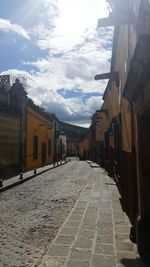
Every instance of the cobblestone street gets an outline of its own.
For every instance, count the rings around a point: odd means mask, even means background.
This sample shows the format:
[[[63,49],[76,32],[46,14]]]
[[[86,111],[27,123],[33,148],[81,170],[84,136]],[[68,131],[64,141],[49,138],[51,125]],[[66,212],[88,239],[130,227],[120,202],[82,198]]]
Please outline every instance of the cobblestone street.
[[[123,267],[121,266],[129,267],[142,266],[137,254],[136,247],[128,240],[130,225],[128,219],[122,210],[119,200],[119,193],[114,183],[101,168],[92,168],[87,162],[79,161],[72,161],[64,165],[49,171],[7,191],[0,194],[0,266],[5,267],[23,267],[27,266],[38,267],[76,267]]]
[[[0,194],[0,266],[32,266],[35,262],[39,262],[45,253],[49,243],[54,237],[59,228],[62,224],[77,199],[79,193],[85,185],[87,181],[87,178],[91,172],[90,166],[84,162],[73,161],[63,166],[60,167],[47,172],[21,185],[15,187],[5,192]]]

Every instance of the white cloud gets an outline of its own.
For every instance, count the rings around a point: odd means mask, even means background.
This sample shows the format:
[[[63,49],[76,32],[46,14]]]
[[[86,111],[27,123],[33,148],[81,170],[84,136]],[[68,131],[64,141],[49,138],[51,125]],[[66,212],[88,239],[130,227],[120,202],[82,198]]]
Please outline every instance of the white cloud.
[[[58,52],[63,52],[67,51],[71,49],[76,45],[84,41],[85,35],[89,35],[93,34],[93,31],[96,27],[98,18],[107,16],[108,12],[106,5],[106,1],[104,0],[98,1],[100,0],[81,0],[83,1],[78,0],[74,1],[75,0],[45,0],[45,7],[44,18],[47,17],[47,21],[39,21],[39,24],[34,27],[33,31],[36,35],[38,39],[36,44],[42,49],[51,49]]]
[[[93,96],[89,98],[86,102],[87,105],[89,109],[91,114],[95,112],[93,111],[100,109],[101,106],[103,102],[102,97],[98,96],[100,97],[94,96]]]
[[[0,18],[0,30],[7,32],[14,32],[18,34],[27,39],[30,39],[30,37],[27,31],[21,26],[20,25],[11,23],[9,20],[4,19]]]
[[[83,120],[84,122],[84,126],[88,124],[92,115],[95,111],[95,110],[100,108],[102,103],[102,98],[100,97],[90,97],[84,102],[81,98],[77,97],[73,97],[68,99],[66,99],[56,91],[48,89],[43,86],[39,85],[37,79],[33,76],[27,72],[23,71],[20,71],[16,69],[12,69],[1,73],[2,74],[10,74],[12,78],[11,79],[13,83],[15,79],[15,77],[19,77],[20,80],[23,84],[25,88],[28,93],[28,97],[32,98],[32,99],[36,104],[44,107],[45,109],[50,111],[56,113],[58,117],[60,120],[75,122],[75,124],[83,124]]]
[[[94,76],[99,73],[108,72],[110,69],[111,47],[112,36],[113,32],[111,28],[104,29],[102,28],[97,30],[97,22],[99,18],[107,16],[106,0],[75,0],[41,0],[43,3],[43,8],[38,15],[40,21],[30,30],[30,34],[38,47],[48,53],[47,56],[36,60],[23,62],[24,65],[34,69],[29,72],[23,72],[27,77],[27,85],[28,95],[34,100],[36,104],[42,105],[49,110],[56,113],[60,119],[67,121],[82,122],[89,122],[91,117],[95,110],[100,108],[102,101],[102,97],[90,97],[86,101],[75,96],[67,99],[67,92],[72,89],[85,93],[93,93],[91,92],[103,93],[105,89],[107,80],[95,81]],[[66,95],[60,95],[58,90],[64,88]],[[17,70],[9,70],[9,73],[21,73]],[[26,49],[23,45],[22,49]]]
[[[106,72],[110,71],[110,64],[109,60],[111,57],[111,49],[110,47],[112,35],[112,30],[109,29],[108,31],[96,32],[96,30],[91,38],[87,35],[85,39],[82,43],[74,46],[72,50],[69,50],[64,53],[58,54],[53,54],[49,53],[46,58],[41,58],[36,61],[32,62],[24,62],[24,64],[30,65],[37,68],[36,77],[40,85],[53,90],[64,88],[67,90],[72,90],[72,88],[80,89],[84,92],[97,92],[102,93],[104,90],[106,85],[106,81],[94,81],[94,76],[99,73]],[[104,39],[106,35],[107,40]]]

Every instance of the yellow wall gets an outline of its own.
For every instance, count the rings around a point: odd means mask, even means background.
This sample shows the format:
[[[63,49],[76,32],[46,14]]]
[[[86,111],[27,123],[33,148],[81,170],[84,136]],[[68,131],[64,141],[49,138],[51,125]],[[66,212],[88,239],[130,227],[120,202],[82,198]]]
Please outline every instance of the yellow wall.
[[[51,164],[53,162],[54,146],[54,142],[52,125],[52,121],[49,120],[28,106],[27,111],[27,140],[26,145],[27,143],[26,152],[26,169],[29,170],[43,166],[42,161],[42,143],[46,143],[46,160],[44,164],[45,165]],[[38,136],[38,157],[37,159],[33,159],[33,137],[34,135]],[[48,140],[51,139],[51,155],[48,155]]]
[[[108,125],[107,127],[108,124],[107,119],[108,121],[107,116],[104,112],[101,112],[100,115],[100,127],[99,131],[100,137],[100,141],[103,142],[104,140],[104,136],[106,129],[107,131]]]
[[[127,76],[127,70],[125,66],[126,66],[127,59],[129,59],[130,55],[130,47],[131,47],[129,34],[128,30],[129,30],[127,25],[122,25],[124,26],[120,26],[119,37],[118,35],[117,52],[115,66],[115,70],[119,70],[120,88],[119,87],[120,95],[120,105],[121,117],[122,125],[121,123],[122,143],[122,150],[127,152],[131,152],[132,148],[131,147],[131,114],[130,105],[128,101],[122,97],[122,95],[126,80]]]
[[[104,132],[106,132],[110,125],[113,118],[117,116],[120,112],[119,99],[118,89],[116,87],[114,81],[113,83],[112,81],[110,89],[109,87],[107,88],[105,93],[104,100],[103,109],[109,112],[107,113],[109,114],[105,115],[105,119],[103,119],[104,123],[105,130],[103,130],[103,135],[104,137]],[[114,140],[113,136],[110,136],[109,138],[109,142],[110,146],[114,148]]]
[[[114,117],[119,114],[120,110],[119,102],[118,97],[119,99],[118,90],[115,85],[113,81],[112,84],[110,88],[108,88],[106,93],[104,97],[104,105],[103,109],[109,110],[108,111],[108,117],[107,115],[108,125],[107,125],[109,128],[109,125]]]

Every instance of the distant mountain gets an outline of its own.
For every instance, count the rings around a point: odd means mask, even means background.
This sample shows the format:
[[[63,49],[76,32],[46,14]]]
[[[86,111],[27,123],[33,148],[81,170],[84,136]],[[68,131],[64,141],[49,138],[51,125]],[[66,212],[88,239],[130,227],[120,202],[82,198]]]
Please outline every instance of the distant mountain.
[[[63,132],[64,132],[64,133],[67,137],[67,139],[75,139],[78,140],[76,139],[80,140],[78,139],[82,140],[86,137],[88,132],[88,128],[84,128],[84,127],[77,126],[63,122],[60,122],[60,131]]]

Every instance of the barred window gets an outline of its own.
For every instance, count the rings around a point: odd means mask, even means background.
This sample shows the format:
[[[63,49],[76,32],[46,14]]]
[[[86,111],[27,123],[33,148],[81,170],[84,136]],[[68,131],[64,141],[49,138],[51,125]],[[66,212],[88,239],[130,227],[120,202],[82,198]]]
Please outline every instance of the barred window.
[[[34,135],[33,138],[33,160],[39,159],[38,158],[38,136]]]

